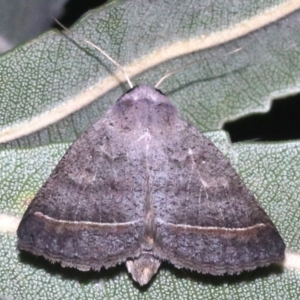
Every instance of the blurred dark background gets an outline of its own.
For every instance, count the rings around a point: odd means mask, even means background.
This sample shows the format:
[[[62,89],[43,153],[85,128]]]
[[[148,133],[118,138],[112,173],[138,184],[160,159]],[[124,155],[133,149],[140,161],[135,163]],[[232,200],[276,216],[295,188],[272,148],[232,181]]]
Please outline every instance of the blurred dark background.
[[[300,139],[300,95],[299,94],[280,100],[280,99],[273,101],[269,112],[251,115],[231,122],[226,123],[223,129],[229,132],[232,142],[248,141],[252,140],[257,141],[283,141]]]
[[[84,0],[86,1],[78,0],[71,0],[67,1],[64,8],[64,12],[62,14],[58,19],[64,26],[69,27],[75,23],[80,17],[88,11],[92,9],[102,5],[108,1],[109,0]],[[54,22],[52,28],[57,28],[61,28]]]

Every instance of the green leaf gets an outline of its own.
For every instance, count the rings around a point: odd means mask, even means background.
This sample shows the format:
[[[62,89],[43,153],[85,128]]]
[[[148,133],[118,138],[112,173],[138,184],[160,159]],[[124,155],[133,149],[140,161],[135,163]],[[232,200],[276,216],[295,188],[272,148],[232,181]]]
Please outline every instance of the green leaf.
[[[1,180],[0,199],[0,299],[11,299],[196,299],[296,299],[300,297],[299,278],[299,250],[300,246],[298,193],[300,180],[300,141],[281,143],[247,143],[231,145],[223,132],[219,130],[226,121],[256,112],[268,111],[272,99],[299,92],[300,62],[300,38],[298,32],[300,22],[299,1],[261,1],[254,6],[251,1],[223,1],[222,4],[195,0],[188,3],[181,1],[127,1],[112,1],[105,6],[86,15],[74,28],[68,38],[56,32],[50,32],[0,57],[0,142],[0,176]],[[203,131],[216,130],[207,135],[230,160],[247,185],[257,197],[281,233],[288,247],[287,261],[283,269],[275,266],[233,276],[216,277],[173,268],[165,264],[149,286],[142,289],[132,282],[123,266],[99,272],[84,273],[73,269],[65,269],[16,250],[16,226],[28,204],[72,141],[86,128],[100,117],[128,88],[120,72],[98,52],[82,41],[80,35],[102,47],[114,58],[124,65],[135,83],[155,84],[167,70],[173,70],[193,61],[198,61],[166,80],[160,88],[170,97],[184,117]],[[225,55],[241,46],[242,50],[229,56]]]

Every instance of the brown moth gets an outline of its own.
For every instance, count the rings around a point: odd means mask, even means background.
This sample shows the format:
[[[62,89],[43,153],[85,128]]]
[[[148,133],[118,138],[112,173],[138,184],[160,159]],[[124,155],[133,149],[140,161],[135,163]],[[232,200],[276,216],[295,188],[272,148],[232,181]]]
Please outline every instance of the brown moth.
[[[18,248],[46,258],[52,262],[58,262],[65,267],[72,267],[85,271],[111,267],[125,262],[128,270],[140,285],[146,285],[158,269],[162,261],[168,261],[178,268],[185,268],[215,275],[233,274],[282,261],[286,245],[272,222],[226,158],[211,142],[194,127],[181,119],[175,107],[161,91],[149,86],[143,85],[131,89],[98,121],[83,133],[70,147],[28,207],[18,228]]]

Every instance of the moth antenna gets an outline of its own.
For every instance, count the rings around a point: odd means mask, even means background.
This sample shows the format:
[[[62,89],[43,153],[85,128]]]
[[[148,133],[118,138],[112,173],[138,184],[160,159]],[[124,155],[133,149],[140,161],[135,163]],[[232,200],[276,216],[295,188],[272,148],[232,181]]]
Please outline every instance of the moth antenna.
[[[199,60],[193,61],[185,65],[174,70],[168,72],[158,81],[154,87],[157,88],[168,78],[173,75],[177,73],[191,65],[195,63],[203,61],[205,59],[203,59]],[[233,54],[243,49],[241,47],[227,53],[223,56],[212,58],[215,59],[219,59],[221,57],[225,57]]]
[[[110,61],[117,67],[122,71],[128,84],[130,88],[133,88],[133,85],[127,73],[123,67],[100,47],[88,40],[82,36],[78,35],[79,38],[89,45],[93,47],[97,50]],[[67,28],[56,19],[54,17],[54,21],[66,31],[69,32],[71,31]]]

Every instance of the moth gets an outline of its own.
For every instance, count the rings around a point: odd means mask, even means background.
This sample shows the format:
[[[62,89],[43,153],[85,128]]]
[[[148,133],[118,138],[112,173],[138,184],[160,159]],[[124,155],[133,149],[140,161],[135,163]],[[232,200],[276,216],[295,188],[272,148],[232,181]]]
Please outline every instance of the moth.
[[[108,268],[124,263],[135,281],[142,285],[146,285],[157,271],[162,261],[168,261],[176,267],[214,275],[234,274],[284,260],[285,244],[275,226],[223,154],[201,133],[193,126],[181,119],[175,107],[161,91],[151,86],[141,85],[128,90],[104,116],[82,134],[70,147],[28,207],[18,228],[18,248],[43,257],[52,262],[58,262],[64,267],[72,267],[84,271]]]

